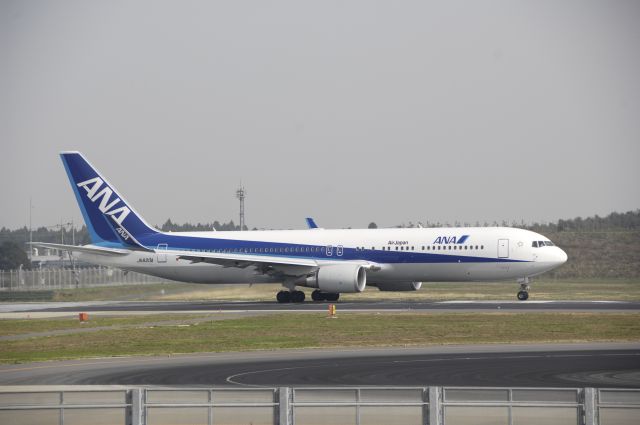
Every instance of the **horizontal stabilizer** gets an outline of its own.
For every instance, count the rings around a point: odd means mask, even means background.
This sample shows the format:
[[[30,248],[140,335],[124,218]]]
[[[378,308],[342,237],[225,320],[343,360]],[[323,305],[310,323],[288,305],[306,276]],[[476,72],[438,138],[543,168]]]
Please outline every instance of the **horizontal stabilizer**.
[[[68,251],[74,252],[78,252],[101,255],[114,256],[120,256],[129,254],[132,251],[125,249],[108,248],[89,245],[80,246],[52,243],[36,242],[32,242],[31,245],[45,248]]]

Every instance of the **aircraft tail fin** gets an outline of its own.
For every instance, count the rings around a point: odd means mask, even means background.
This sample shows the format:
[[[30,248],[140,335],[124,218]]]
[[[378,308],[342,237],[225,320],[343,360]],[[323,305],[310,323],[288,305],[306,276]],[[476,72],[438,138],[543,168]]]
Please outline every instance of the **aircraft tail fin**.
[[[144,220],[102,175],[88,161],[80,152],[62,152],[60,155],[75,195],[91,237],[92,243],[96,245],[118,248],[139,249],[147,249],[138,241],[144,236],[158,233],[158,230],[147,224]]]
[[[307,217],[305,218],[307,225],[307,227],[310,229],[314,229],[319,228],[312,217]]]

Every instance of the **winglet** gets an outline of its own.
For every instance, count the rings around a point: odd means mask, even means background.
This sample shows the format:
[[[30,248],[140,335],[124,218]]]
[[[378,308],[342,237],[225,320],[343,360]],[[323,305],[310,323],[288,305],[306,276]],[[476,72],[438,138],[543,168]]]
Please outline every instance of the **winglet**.
[[[305,218],[307,225],[309,229],[317,229],[318,227],[313,218],[309,217]]]

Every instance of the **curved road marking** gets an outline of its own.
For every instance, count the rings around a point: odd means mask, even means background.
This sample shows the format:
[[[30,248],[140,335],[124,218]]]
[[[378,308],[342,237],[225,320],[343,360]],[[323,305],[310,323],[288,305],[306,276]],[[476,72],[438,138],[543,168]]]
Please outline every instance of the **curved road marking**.
[[[231,384],[250,387],[264,387],[263,385],[249,384],[245,384],[240,382],[234,381],[235,378],[248,375],[263,373],[268,372],[289,370],[302,369],[314,368],[322,366],[327,366],[323,365],[310,366],[306,365],[302,366],[283,368],[278,368],[261,370],[255,371],[243,372],[228,376],[225,381]]]
[[[510,356],[483,356],[465,357],[443,358],[420,359],[412,360],[395,360],[391,362],[396,364],[405,363],[431,362],[465,360],[484,360],[507,359],[547,358],[562,358],[585,357],[601,357],[606,356],[611,357],[634,356],[640,356],[640,353],[615,353],[613,354],[603,354],[599,355],[579,354],[553,355],[532,355]],[[248,384],[236,381],[237,378],[269,372],[325,367],[328,364],[322,364],[318,365],[310,365],[282,368],[258,370],[243,372],[228,376],[225,380],[228,383],[242,386],[259,388],[266,386],[255,384]],[[384,361],[373,362],[373,364],[379,363],[384,364]]]

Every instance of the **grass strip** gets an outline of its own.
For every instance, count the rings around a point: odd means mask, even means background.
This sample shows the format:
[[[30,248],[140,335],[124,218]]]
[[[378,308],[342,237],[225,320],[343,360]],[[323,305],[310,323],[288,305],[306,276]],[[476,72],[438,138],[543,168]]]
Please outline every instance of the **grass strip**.
[[[329,319],[323,314],[278,314],[221,321],[212,321],[186,326],[165,326],[161,328],[129,328],[125,330],[97,331],[89,334],[55,336],[16,341],[7,341],[0,344],[0,363],[10,363],[91,357],[134,355],[162,355],[180,353],[213,352],[325,347],[419,346],[448,344],[574,342],[607,341],[640,341],[640,313],[540,313],[398,313],[388,314],[340,313],[337,319]]]
[[[54,301],[125,300],[214,300],[273,301],[277,291],[282,289],[279,284],[240,285],[203,285],[179,283],[132,285],[58,290],[54,290]],[[514,299],[519,286],[514,282],[424,282],[421,290],[413,292],[380,292],[376,287],[368,287],[363,294],[341,294],[341,300],[352,301],[365,300],[476,300]],[[612,279],[534,279],[530,293],[531,299],[540,300],[616,300],[629,301],[640,300],[640,279]],[[309,298],[311,291],[306,289]]]
[[[116,326],[139,325],[165,321],[185,321],[201,317],[206,319],[207,315],[179,314],[157,314],[138,316],[125,316],[121,317],[90,315],[90,320],[85,322],[80,322],[77,317],[71,317],[51,319],[0,319],[0,336],[8,336],[32,333],[62,330],[84,329],[89,328]]]

